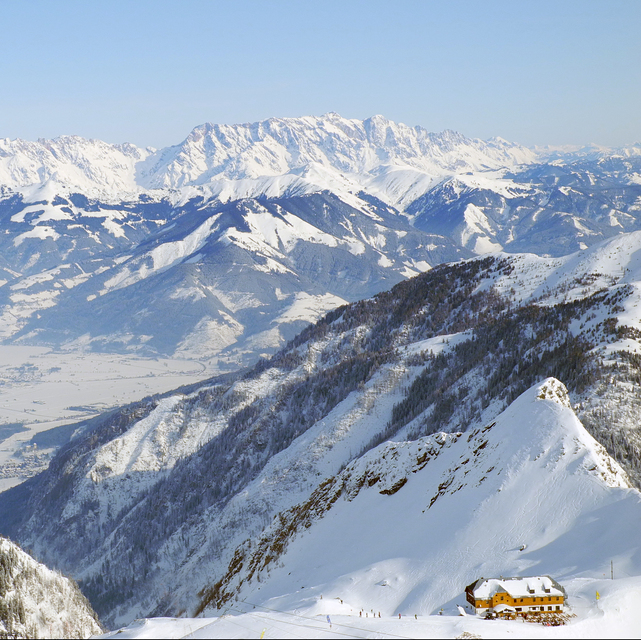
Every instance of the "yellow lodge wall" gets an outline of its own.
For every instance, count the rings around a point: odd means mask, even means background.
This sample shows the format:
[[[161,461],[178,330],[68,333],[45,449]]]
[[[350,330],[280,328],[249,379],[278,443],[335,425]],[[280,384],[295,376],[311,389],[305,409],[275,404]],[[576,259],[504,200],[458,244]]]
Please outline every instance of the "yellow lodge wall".
[[[494,607],[500,604],[506,604],[512,606],[531,606],[554,605],[563,605],[564,598],[561,596],[555,596],[543,597],[539,596],[535,597],[513,598],[507,594],[503,594],[503,600],[500,593],[492,598],[492,600],[475,600],[475,608],[487,608]]]

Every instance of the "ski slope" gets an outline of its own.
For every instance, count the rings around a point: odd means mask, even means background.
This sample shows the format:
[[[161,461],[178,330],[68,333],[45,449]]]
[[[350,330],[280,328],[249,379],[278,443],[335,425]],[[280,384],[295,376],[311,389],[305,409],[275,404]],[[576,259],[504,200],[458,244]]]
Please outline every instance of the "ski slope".
[[[261,567],[250,577],[247,567],[258,558],[246,556],[244,567],[229,579],[230,594],[238,590],[219,610],[205,609],[205,619],[139,621],[119,633],[118,637],[248,637],[265,629],[265,637],[458,637],[465,632],[483,637],[640,637],[637,604],[641,595],[641,494],[632,488],[620,467],[585,430],[572,411],[564,386],[551,378],[524,393],[491,424],[465,434],[439,434],[406,443],[385,443],[350,464],[324,493],[314,495],[329,497],[326,512],[288,535],[282,554],[274,551],[279,527],[287,528],[292,521],[278,518],[250,548],[265,556],[252,565]],[[567,607],[574,616],[566,627],[549,628],[519,621],[484,621],[472,615],[460,617],[456,605],[466,605],[463,590],[473,579],[503,575],[553,575],[568,591]],[[616,579],[610,580],[611,561]]]

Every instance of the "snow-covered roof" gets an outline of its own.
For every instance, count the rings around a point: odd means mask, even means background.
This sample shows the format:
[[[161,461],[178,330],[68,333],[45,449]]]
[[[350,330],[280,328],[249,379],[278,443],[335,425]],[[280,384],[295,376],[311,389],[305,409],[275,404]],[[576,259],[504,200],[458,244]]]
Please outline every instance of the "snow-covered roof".
[[[498,613],[501,613],[507,611],[512,612],[516,612],[516,609],[506,604],[501,604],[494,607],[494,611]]]
[[[504,591],[514,598],[519,597],[563,596],[564,594],[559,584],[549,576],[531,576],[529,577],[518,577],[494,579],[481,579],[474,585],[473,590],[474,597],[480,599],[488,599],[498,592]]]

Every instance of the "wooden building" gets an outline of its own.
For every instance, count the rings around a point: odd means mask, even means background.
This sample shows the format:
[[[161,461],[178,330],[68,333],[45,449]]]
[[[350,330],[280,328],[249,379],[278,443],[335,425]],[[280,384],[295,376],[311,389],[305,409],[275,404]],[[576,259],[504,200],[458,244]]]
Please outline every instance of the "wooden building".
[[[565,591],[559,583],[549,576],[530,576],[532,577],[493,578],[489,579],[481,578],[466,587],[466,599],[474,607],[477,614],[494,613],[504,618],[509,613],[516,616],[532,613],[562,613],[564,609],[565,597]]]

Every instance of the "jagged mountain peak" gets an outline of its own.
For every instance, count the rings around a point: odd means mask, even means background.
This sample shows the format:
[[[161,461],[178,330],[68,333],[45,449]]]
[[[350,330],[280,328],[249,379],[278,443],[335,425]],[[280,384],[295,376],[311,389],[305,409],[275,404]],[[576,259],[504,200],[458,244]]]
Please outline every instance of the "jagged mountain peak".
[[[407,194],[396,195],[397,189],[385,183],[390,179],[385,174],[402,168],[414,174],[405,178],[409,188],[421,175],[424,179],[423,192],[434,178],[464,170],[496,169],[534,161],[534,155],[525,148],[509,143],[486,143],[449,130],[439,133],[429,133],[426,129],[394,122],[379,115],[362,120],[344,118],[335,112],[321,116],[307,116],[299,118],[273,118],[253,123],[222,125],[207,123],[197,126],[181,144],[161,150],[140,165],[138,172],[140,183],[148,188],[180,188],[189,185],[203,185],[222,180],[254,180],[300,173],[302,168],[316,164],[331,172],[327,179],[313,182],[315,189],[335,189],[344,182],[347,175],[355,182],[355,189],[369,191],[392,203],[400,202]]]
[[[567,389],[564,384],[554,378],[549,378],[537,387],[537,399],[542,400],[550,400],[559,404],[564,407],[572,409]]]

